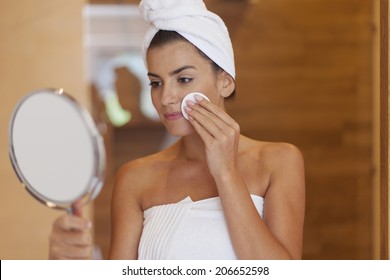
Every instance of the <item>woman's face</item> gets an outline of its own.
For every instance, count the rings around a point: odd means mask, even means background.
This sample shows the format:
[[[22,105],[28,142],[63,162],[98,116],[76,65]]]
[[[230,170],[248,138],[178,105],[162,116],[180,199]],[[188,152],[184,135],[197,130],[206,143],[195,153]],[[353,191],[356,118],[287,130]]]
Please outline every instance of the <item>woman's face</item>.
[[[211,102],[220,106],[223,108],[223,98],[219,93],[217,84],[218,84],[219,75],[213,69],[209,61],[200,55],[193,45],[183,41],[176,41],[162,46],[149,49],[147,54],[148,76],[150,80],[152,101],[162,121],[172,135],[179,136],[184,136],[194,132],[192,126],[183,116],[180,109],[182,100],[188,93],[195,92],[200,92],[208,96]]]

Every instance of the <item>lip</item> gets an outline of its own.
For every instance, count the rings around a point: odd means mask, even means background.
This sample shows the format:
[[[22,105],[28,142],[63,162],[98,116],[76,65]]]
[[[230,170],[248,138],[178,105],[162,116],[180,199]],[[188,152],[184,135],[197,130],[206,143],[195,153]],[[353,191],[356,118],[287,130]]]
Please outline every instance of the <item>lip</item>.
[[[167,113],[164,114],[164,118],[169,121],[174,121],[179,119],[183,117],[182,113],[178,111],[177,112],[173,112]]]

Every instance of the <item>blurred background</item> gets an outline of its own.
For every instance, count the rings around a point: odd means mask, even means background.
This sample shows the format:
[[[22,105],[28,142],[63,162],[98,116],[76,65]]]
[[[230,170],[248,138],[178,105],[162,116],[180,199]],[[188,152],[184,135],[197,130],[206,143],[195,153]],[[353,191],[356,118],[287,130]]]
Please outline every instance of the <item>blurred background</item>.
[[[228,111],[240,124],[242,133],[250,137],[266,141],[290,142],[298,147],[304,155],[306,168],[306,212],[303,259],[379,259],[379,42],[379,0],[204,0],[207,6],[222,17],[228,26],[234,46],[237,72],[237,98],[228,105]],[[103,133],[108,155],[105,187],[100,195],[86,210],[85,214],[93,220],[95,240],[103,258],[107,257],[110,232],[110,201],[115,171],[126,161],[155,152],[172,142],[152,111],[138,67],[140,42],[145,28],[136,12],[139,1],[89,0],[49,0],[23,1],[0,0],[0,250],[0,259],[47,259],[49,233],[53,220],[63,213],[49,209],[35,201],[20,185],[12,169],[8,156],[8,127],[11,113],[18,100],[28,92],[45,87],[62,87],[90,110]],[[126,123],[126,111],[131,112],[133,118]]]

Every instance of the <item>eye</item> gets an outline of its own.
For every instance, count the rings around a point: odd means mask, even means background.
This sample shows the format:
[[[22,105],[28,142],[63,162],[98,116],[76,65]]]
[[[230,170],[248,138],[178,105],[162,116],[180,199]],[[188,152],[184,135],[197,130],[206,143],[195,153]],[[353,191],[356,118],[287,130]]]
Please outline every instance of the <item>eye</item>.
[[[190,83],[193,79],[194,78],[181,77],[179,79],[178,77],[178,82],[181,84],[186,84]]]
[[[159,81],[151,81],[149,85],[153,88],[159,88],[157,87],[161,86],[162,83]]]

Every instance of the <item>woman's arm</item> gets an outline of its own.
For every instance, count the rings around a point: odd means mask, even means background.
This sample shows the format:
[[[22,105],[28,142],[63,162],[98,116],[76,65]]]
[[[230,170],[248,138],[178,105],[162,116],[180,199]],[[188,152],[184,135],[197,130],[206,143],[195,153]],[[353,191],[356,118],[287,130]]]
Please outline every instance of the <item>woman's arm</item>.
[[[109,255],[108,259],[137,259],[138,255],[138,247],[143,225],[143,213],[140,201],[140,194],[138,190],[139,183],[136,179],[141,177],[134,169],[134,163],[129,163],[124,166],[118,171],[112,197],[111,212],[111,241]]]
[[[243,259],[301,259],[304,216],[305,191],[303,159],[299,151],[294,146],[285,144],[274,144],[275,147],[270,148],[268,157],[272,157],[273,167],[269,185],[265,195],[264,210],[264,220],[260,217],[251,199],[243,179],[237,170],[217,179],[218,188],[233,244],[238,258]]]
[[[248,189],[238,167],[238,151],[240,135],[240,130],[238,124],[222,110],[211,103],[204,100],[198,100],[198,104],[190,104],[189,114],[191,123],[204,141],[209,169],[216,182],[232,240],[238,259],[301,259],[302,236],[304,215],[305,188],[303,159],[299,151],[294,146],[286,144],[275,144],[263,154],[261,160],[266,162],[272,171],[270,182],[265,195],[264,214],[264,221],[259,215],[250,196]]]

